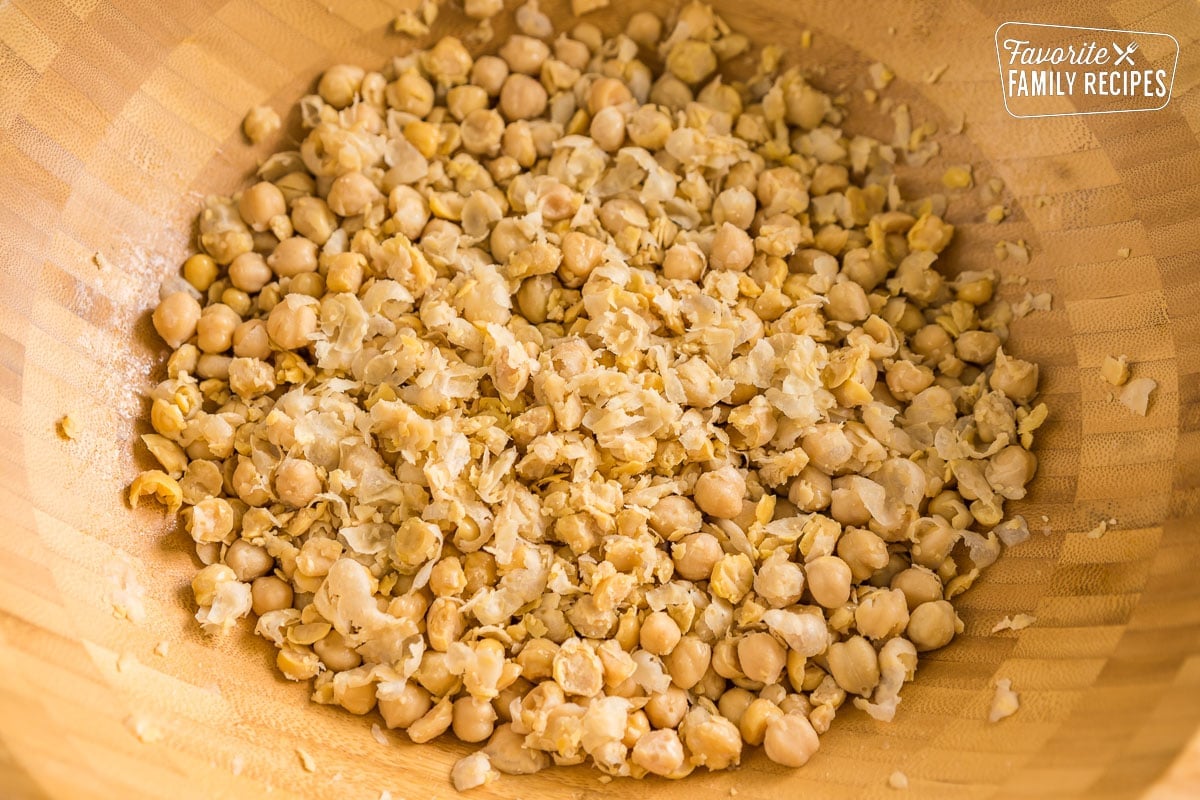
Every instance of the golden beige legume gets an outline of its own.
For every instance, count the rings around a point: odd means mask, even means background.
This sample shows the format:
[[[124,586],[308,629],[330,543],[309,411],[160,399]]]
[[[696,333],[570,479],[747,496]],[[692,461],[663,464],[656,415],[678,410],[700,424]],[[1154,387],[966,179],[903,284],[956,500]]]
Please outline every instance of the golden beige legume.
[[[151,400],[152,452],[166,470],[143,473],[130,488],[131,503],[150,495],[179,508],[206,564],[193,585],[200,624],[215,635],[253,610],[285,677],[314,681],[314,700],[381,718],[419,743],[446,732],[486,746],[454,768],[460,787],[588,759],[611,775],[682,777],[697,767],[734,767],[747,743],[786,767],[807,763],[848,694],[875,717],[889,718],[918,653],[946,645],[963,629],[950,602],[1001,550],[990,531],[1025,494],[1038,465],[1029,448],[1047,410],[1035,405],[1038,368],[1004,349],[1012,316],[992,271],[945,278],[934,268],[953,234],[942,197],[908,202],[894,190],[892,163],[907,150],[840,133],[842,109],[802,75],[765,58],[751,83],[728,82],[723,65],[748,45],[701,3],[689,3],[665,21],[645,11],[626,20],[626,38],[608,41],[588,22],[552,40],[548,18],[531,1],[497,55],[473,57],[461,40],[445,38],[372,74],[350,64],[330,67],[303,104],[300,152],[274,155],[239,195],[206,199],[196,252],[151,317],[174,354]],[[471,0],[467,13],[485,22],[500,10],[493,0]],[[246,131],[268,136],[266,112],[247,116]],[[1015,518],[999,531],[1009,543],[1024,530]],[[662,74],[640,59],[660,50]]]

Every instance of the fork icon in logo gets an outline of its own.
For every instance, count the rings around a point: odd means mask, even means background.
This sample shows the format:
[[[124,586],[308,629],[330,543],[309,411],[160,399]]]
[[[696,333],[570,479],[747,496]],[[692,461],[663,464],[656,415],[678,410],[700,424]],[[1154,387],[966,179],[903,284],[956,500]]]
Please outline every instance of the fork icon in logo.
[[[1118,66],[1127,60],[1130,66],[1136,66],[1132,58],[1132,54],[1139,48],[1137,42],[1131,42],[1124,50],[1114,42],[1113,45],[1114,50],[1118,56],[1113,63],[1114,67]]]

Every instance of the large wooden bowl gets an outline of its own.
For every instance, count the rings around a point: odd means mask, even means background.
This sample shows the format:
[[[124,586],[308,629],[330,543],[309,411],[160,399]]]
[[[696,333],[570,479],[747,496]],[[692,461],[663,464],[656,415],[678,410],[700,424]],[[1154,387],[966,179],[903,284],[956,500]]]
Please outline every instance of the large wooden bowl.
[[[695,776],[683,782],[600,783],[596,772],[574,769],[503,780],[474,795],[511,798],[682,797],[885,797],[893,769],[909,776],[912,797],[1200,797],[1200,751],[1187,743],[1200,725],[1200,97],[1200,8],[1191,3],[1133,0],[1109,4],[1037,3],[1012,13],[983,2],[934,3],[732,0],[717,3],[729,21],[758,40],[783,42],[801,62],[827,65],[826,85],[864,86],[866,64],[881,59],[899,74],[889,92],[946,130],[965,113],[965,135],[943,137],[944,159],[905,180],[926,184],[948,163],[974,162],[979,175],[1003,178],[1012,215],[999,227],[983,223],[978,202],[956,201],[952,215],[962,234],[949,256],[956,266],[992,266],[995,239],[1026,240],[1033,262],[1000,266],[1029,280],[1009,292],[1053,292],[1053,307],[1015,326],[1014,349],[1042,365],[1043,395],[1053,414],[1039,439],[1040,475],[1023,511],[1053,528],[1004,556],[961,601],[967,634],[925,660],[892,726],[846,710],[807,769],[786,772],[755,756],[738,772]],[[135,443],[146,408],[140,394],[161,371],[165,352],[147,320],[160,281],[188,254],[194,215],[205,192],[231,192],[277,142],[251,149],[238,131],[243,113],[259,102],[287,112],[325,66],[348,60],[374,67],[409,45],[386,31],[397,8],[384,0],[14,0],[0,9],[0,798],[312,798],[449,798],[448,767],[464,747],[375,741],[370,721],[308,703],[306,689],[277,678],[268,645],[243,630],[215,643],[201,639],[186,586],[197,565],[185,539],[155,509],[130,512],[122,492],[147,458]],[[1017,121],[1001,104],[992,34],[1013,15],[1022,20],[1171,32],[1183,45],[1173,101],[1159,112]],[[1097,371],[1105,354],[1127,353],[1160,387],[1145,419],[1109,401]],[[144,587],[147,615],[138,625],[112,616],[110,599],[123,568]],[[1010,677],[1022,696],[1019,714],[995,726],[985,721],[994,677]],[[1037,614],[1037,625],[1017,634],[989,635],[998,618],[1018,610]],[[668,4],[622,2],[591,16],[611,31],[632,8]],[[67,412],[83,425],[74,442],[59,438],[54,425]],[[1097,541],[1085,533],[1106,517],[1118,528]],[[886,129],[880,112],[862,111],[862,126]],[[812,50],[797,46],[804,28],[814,33]],[[924,77],[943,64],[949,69],[933,84]],[[304,770],[297,748],[311,755],[313,771]]]

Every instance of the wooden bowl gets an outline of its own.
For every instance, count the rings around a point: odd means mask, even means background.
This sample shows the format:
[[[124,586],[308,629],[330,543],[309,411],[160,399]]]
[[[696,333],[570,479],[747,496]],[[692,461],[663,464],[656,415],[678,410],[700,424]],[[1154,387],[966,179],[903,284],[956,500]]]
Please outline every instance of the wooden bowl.
[[[0,477],[0,796],[7,798],[313,798],[449,798],[448,766],[467,749],[451,743],[416,747],[389,733],[386,746],[372,737],[372,721],[308,703],[306,689],[276,677],[268,644],[244,630],[207,642],[196,628],[188,583],[197,566],[187,541],[156,509],[129,511],[124,489],[148,458],[135,442],[148,407],[141,394],[161,374],[165,352],[148,323],[158,284],[187,255],[201,196],[234,190],[279,141],[250,148],[238,128],[249,106],[266,102],[298,122],[290,110],[323,68],[345,60],[375,67],[409,45],[387,30],[397,8],[386,2],[44,0],[0,4]],[[801,63],[826,66],[825,86],[865,87],[865,66],[880,59],[899,75],[887,93],[946,130],[965,114],[965,134],[942,137],[943,158],[905,175],[909,185],[930,187],[946,164],[974,162],[978,177],[1002,177],[1011,214],[999,227],[985,224],[977,201],[956,200],[951,215],[961,233],[947,260],[957,267],[993,267],[995,240],[1026,240],[1032,263],[998,265],[1029,282],[1006,292],[1053,292],[1053,309],[1024,318],[1014,329],[1014,349],[1042,365],[1042,393],[1053,414],[1037,443],[1041,471],[1023,511],[1038,530],[1043,514],[1052,530],[1007,553],[961,601],[967,632],[950,647],[926,657],[891,726],[845,710],[808,768],[786,772],[756,754],[737,772],[697,775],[682,782],[600,783],[596,771],[561,768],[528,778],[506,778],[473,796],[539,798],[737,796],[885,797],[893,770],[907,774],[912,796],[933,798],[1198,796],[1198,747],[1186,745],[1200,723],[1200,294],[1197,6],[1136,0],[1102,6],[1035,2],[1018,12],[1022,20],[1173,32],[1183,43],[1173,101],[1157,113],[1011,119],[1001,103],[992,35],[1008,13],[984,1],[918,4],[889,0],[850,10],[845,2],[718,1],[725,18],[759,42],[782,42]],[[1146,418],[1109,401],[1097,371],[1104,356],[1120,352],[1160,385]],[[1010,677],[1023,702],[1017,715],[996,725],[986,722],[993,678]],[[136,624],[112,615],[113,592],[144,589],[146,616]],[[635,6],[666,10],[667,2],[619,2],[589,17],[611,32]],[[995,621],[1019,610],[1037,615],[1035,627],[990,636]],[[886,116],[862,107],[859,130],[888,131]],[[68,412],[83,428],[72,442],[57,436],[56,421]],[[1111,517],[1117,529],[1096,540],[1085,533]],[[814,32],[811,50],[798,47],[804,29]]]

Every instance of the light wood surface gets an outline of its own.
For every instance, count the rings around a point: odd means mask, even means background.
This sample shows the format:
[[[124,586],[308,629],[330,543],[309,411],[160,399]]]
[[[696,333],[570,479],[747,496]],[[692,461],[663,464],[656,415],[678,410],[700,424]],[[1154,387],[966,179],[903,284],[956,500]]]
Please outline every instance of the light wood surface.
[[[998,227],[982,223],[978,202],[952,206],[961,235],[950,254],[960,268],[992,266],[994,239],[1025,239],[1035,253],[1029,266],[1002,265],[1030,282],[1009,292],[1052,291],[1054,308],[1016,324],[1015,350],[1043,365],[1043,395],[1053,414],[1038,442],[1041,472],[1023,513],[1053,528],[1005,556],[962,600],[967,635],[925,659],[891,726],[850,710],[840,716],[809,768],[791,773],[754,757],[740,771],[669,782],[600,784],[594,771],[560,769],[474,791],[478,798],[722,797],[890,798],[886,777],[898,768],[920,798],[1200,797],[1200,744],[1186,745],[1200,725],[1200,135],[1200,7],[1189,0],[1130,0],[1101,4],[1033,1],[1016,11],[985,3],[729,1],[717,3],[729,21],[759,41],[779,41],[803,64],[827,66],[824,84],[863,87],[865,65],[881,59],[899,74],[890,92],[945,129],[965,113],[965,135],[943,138],[944,157],[905,180],[928,185],[946,164],[970,162],[1007,182],[1011,217]],[[250,148],[237,129],[246,109],[263,101],[285,113],[325,66],[347,60],[373,67],[408,45],[385,30],[397,7],[381,0],[12,0],[0,3],[0,798],[352,798],[449,798],[448,768],[464,747],[377,743],[368,720],[308,703],[305,688],[276,678],[267,644],[243,630],[213,644],[199,635],[186,586],[196,566],[186,541],[154,510],[128,511],[122,491],[147,458],[134,444],[146,407],[139,395],[161,371],[164,349],[151,335],[148,317],[160,278],[179,267],[202,194],[232,191],[277,142]],[[1020,20],[1171,32],[1182,44],[1173,100],[1165,110],[1151,113],[1015,121],[1002,108],[991,35],[1000,21]],[[1109,353],[1126,353],[1160,387],[1144,420],[1107,401],[1097,368]],[[116,558],[126,558],[146,593],[147,616],[139,625],[113,617],[106,593]],[[1023,702],[1017,715],[995,726],[984,721],[995,677],[1010,677]],[[1018,634],[988,635],[998,618],[1019,611],[1037,614],[1037,625]],[[629,9],[667,4],[620,2],[593,17],[611,30]],[[58,438],[54,422],[68,412],[83,425],[74,442]],[[143,744],[129,729],[131,718],[162,731],[162,741]],[[1084,533],[1110,516],[1118,528],[1097,541]],[[878,112],[862,111],[863,127],[886,130]],[[304,772],[297,747],[311,754],[316,772]],[[815,34],[811,51],[797,47],[804,28]],[[949,67],[936,84],[923,78],[943,63]]]

